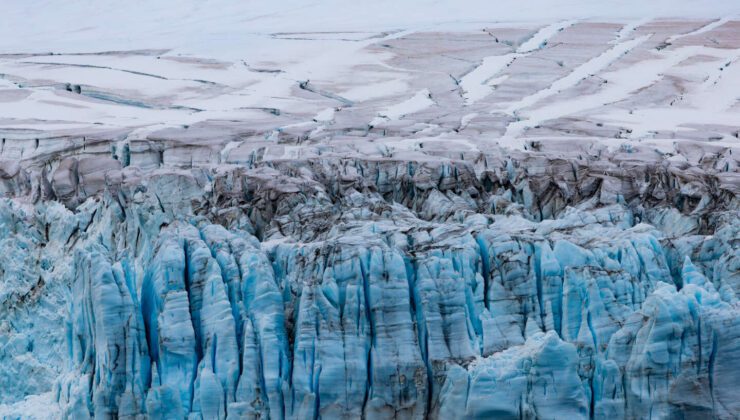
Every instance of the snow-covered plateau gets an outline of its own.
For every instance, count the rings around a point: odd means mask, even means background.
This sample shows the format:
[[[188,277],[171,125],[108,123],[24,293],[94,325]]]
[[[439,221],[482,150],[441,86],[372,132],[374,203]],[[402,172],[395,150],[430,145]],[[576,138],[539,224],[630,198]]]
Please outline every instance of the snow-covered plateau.
[[[740,419],[740,139],[740,6],[727,2],[608,2],[609,13],[580,0],[548,13],[542,0],[497,18],[497,9],[483,1],[458,8],[424,0],[359,6],[353,15],[335,0],[314,5],[185,0],[148,2],[9,0],[0,31],[0,419],[425,419]]]

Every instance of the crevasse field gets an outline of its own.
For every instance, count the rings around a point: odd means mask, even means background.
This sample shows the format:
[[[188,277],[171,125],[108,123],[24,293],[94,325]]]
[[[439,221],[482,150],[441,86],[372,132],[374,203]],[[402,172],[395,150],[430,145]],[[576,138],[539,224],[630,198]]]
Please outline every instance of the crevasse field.
[[[740,87],[740,3],[731,0],[397,1],[57,0],[3,0],[0,9],[0,419],[359,419],[740,419]]]

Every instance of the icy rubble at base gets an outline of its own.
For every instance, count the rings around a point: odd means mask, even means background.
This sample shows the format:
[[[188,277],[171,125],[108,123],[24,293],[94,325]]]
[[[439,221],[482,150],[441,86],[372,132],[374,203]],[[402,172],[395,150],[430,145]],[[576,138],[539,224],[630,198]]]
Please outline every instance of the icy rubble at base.
[[[51,391],[52,405],[65,418],[279,418],[602,418],[735,417],[740,411],[734,392],[740,384],[740,308],[736,296],[740,282],[736,194],[721,193],[700,175],[690,179],[625,174],[650,181],[650,188],[624,188],[625,183],[604,181],[589,190],[589,175],[582,172],[575,180],[580,196],[565,198],[551,192],[535,193],[539,179],[530,164],[530,177],[518,178],[523,166],[502,162],[498,180],[489,188],[463,165],[414,166],[409,163],[356,163],[354,175],[334,170],[332,160],[252,169],[164,170],[138,178],[105,176],[101,191],[90,196],[82,188],[54,176],[50,187],[70,204],[20,197],[0,200],[0,329],[0,416],[43,417],[24,408],[33,401],[24,397]],[[685,183],[675,191],[710,194],[682,211],[670,204],[692,201],[690,195],[669,200],[655,188],[656,183]],[[645,191],[667,200],[650,208]],[[524,178],[515,188],[505,182]]]
[[[22,400],[12,404],[0,404],[0,415],[4,419],[19,419],[28,418],[48,420],[57,419],[61,417],[61,412],[58,404],[55,399],[55,396],[51,391],[43,394],[29,396]]]

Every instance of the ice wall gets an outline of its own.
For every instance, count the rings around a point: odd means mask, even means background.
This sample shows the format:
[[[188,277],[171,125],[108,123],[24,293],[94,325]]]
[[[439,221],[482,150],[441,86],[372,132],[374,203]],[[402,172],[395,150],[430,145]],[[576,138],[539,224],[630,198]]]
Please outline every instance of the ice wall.
[[[78,184],[63,190],[58,177],[51,182],[53,191],[70,191],[67,207],[58,201],[0,200],[0,329],[0,403],[10,404],[47,391],[60,415],[67,418],[277,418],[674,418],[698,416],[733,418],[740,412],[734,393],[740,383],[739,271],[737,200],[733,193],[708,192],[707,204],[687,206],[674,199],[652,204],[643,191],[656,191],[657,185],[625,189],[603,181],[594,186],[588,166],[571,181],[577,193],[539,188],[544,178],[520,176],[525,166],[509,159],[483,173],[463,164],[440,165],[358,161],[352,166],[331,161],[222,170],[169,170],[134,178],[129,168],[118,179],[107,173],[97,193],[81,188],[86,174],[75,174]],[[542,171],[543,177],[556,177],[563,173]],[[700,191],[704,177],[691,184]]]

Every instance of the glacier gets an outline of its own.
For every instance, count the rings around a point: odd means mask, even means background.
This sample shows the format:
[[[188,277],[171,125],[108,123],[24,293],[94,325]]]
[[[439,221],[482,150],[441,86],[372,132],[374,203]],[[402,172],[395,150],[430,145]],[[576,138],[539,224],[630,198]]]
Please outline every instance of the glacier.
[[[453,11],[442,2],[415,0],[396,5],[384,0],[349,13],[344,3],[329,0],[305,9],[297,2],[121,2],[102,0],[93,20],[85,2],[66,1],[64,14],[50,2],[31,0],[3,5],[9,24],[0,26],[0,419],[545,419],[739,419],[740,355],[740,101],[740,9],[728,2],[621,2],[619,6],[573,2],[554,12],[549,2],[498,8],[478,0]]]
[[[688,181],[665,165],[646,165],[626,171],[614,163],[635,151],[584,163],[548,161],[525,152],[489,161],[484,170],[464,161],[418,163],[331,158],[203,169],[159,169],[142,178],[140,169],[129,167],[99,171],[80,162],[57,167],[46,192],[57,200],[5,198],[0,203],[3,327],[0,380],[4,403],[47,391],[65,418],[319,418],[607,418],[670,418],[705,415],[731,419],[740,409],[734,393],[740,356],[738,202],[732,183],[718,189],[718,176],[706,173]],[[532,173],[533,160],[579,169]],[[4,182],[24,187],[20,172]],[[699,194],[690,208],[687,186]]]

